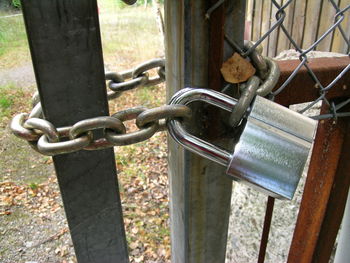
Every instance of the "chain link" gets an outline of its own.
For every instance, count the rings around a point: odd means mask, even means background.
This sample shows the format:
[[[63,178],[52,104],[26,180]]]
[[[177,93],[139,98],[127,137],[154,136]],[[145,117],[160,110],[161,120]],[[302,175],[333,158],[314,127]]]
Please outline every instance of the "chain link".
[[[107,96],[108,100],[112,100],[117,98],[121,96],[122,92],[134,89],[140,87],[145,87],[154,86],[159,84],[165,81],[165,60],[161,58],[157,58],[145,62],[137,66],[133,69],[128,70],[120,73],[116,72],[105,72],[105,79],[109,81],[107,85],[111,91],[108,91]],[[40,100],[39,93],[35,92],[32,98],[32,102],[33,108],[30,114],[29,118],[35,117],[39,118],[43,118],[43,114],[41,105]],[[155,69],[157,73],[157,76],[151,77],[152,73]]]
[[[136,3],[138,1],[136,0],[122,0],[125,4],[132,5]]]
[[[106,73],[106,79],[111,81],[108,82],[108,87],[114,92],[120,93],[121,92],[137,88],[138,87],[145,87],[157,85],[165,81],[165,59],[154,59],[149,61],[148,61],[139,65],[134,69],[130,71],[127,71],[123,73],[110,72]],[[156,68],[158,76],[150,77],[150,72]]]
[[[248,80],[247,84],[240,97],[237,104],[236,104],[231,113],[229,121],[230,126],[234,127],[238,126],[242,119],[246,113],[252,101],[256,95],[257,91],[259,87],[260,80],[257,76],[253,76]]]
[[[183,105],[167,105],[156,108],[150,109],[143,107],[136,107],[117,112],[110,116],[104,116],[92,118],[80,121],[71,126],[56,129],[53,124],[48,121],[43,119],[43,114],[38,92],[33,95],[33,109],[29,115],[23,113],[14,117],[11,123],[10,128],[15,135],[29,142],[32,147],[37,151],[45,155],[54,155],[74,152],[81,150],[95,150],[132,144],[147,140],[157,132],[166,130],[166,121],[176,118],[187,119],[191,118],[191,109]],[[141,87],[157,85],[165,80],[165,59],[153,59],[137,66],[133,69],[118,73],[116,72],[107,72],[104,77],[108,81],[108,86],[111,90],[107,94],[109,100],[119,97],[125,91]],[[257,94],[265,95],[270,92],[278,79],[279,75],[278,66],[271,60],[261,56],[261,52],[251,52],[251,59],[256,68],[259,76],[265,76],[263,80],[255,75],[243,86],[242,96],[232,114],[230,121],[234,126],[238,125],[246,112],[253,98]],[[133,132],[127,133],[126,128],[123,122],[134,120],[138,130]],[[93,132],[96,130],[101,130],[102,134],[99,138],[95,138],[98,133]],[[153,76],[156,70],[157,75]]]
[[[44,155],[55,155],[74,152],[81,150],[95,150],[118,146],[133,144],[149,139],[157,132],[165,130],[165,120],[177,118],[183,118],[188,119],[191,115],[191,109],[183,105],[166,105],[152,109],[148,109],[144,107],[137,107],[118,112],[110,116],[104,116],[92,118],[80,121],[72,126],[60,128],[55,128],[53,124],[46,120],[37,118],[26,119],[30,115],[23,113],[17,115],[11,120],[10,128],[16,136],[29,142],[34,149]],[[135,119],[139,130],[131,133],[126,133],[126,128],[122,122]],[[102,129],[102,137],[95,140],[93,130]]]
[[[105,116],[97,117],[80,121],[72,126],[60,128],[55,128],[53,124],[44,119],[39,95],[36,91],[32,98],[32,102],[33,108],[30,114],[22,113],[15,116],[11,121],[10,128],[14,135],[29,142],[32,148],[45,155],[54,155],[75,152],[83,149],[88,150],[95,150],[124,145],[132,144],[146,140],[155,134],[156,132],[165,130],[165,119],[172,118],[189,118],[191,111],[188,107],[176,107],[168,105],[150,110],[144,107],[137,107],[116,113],[111,116]],[[107,72],[104,77],[108,81],[108,86],[111,90],[107,94],[108,100],[118,98],[125,91],[144,86],[153,86],[165,81],[165,63],[164,59],[153,59],[139,65],[132,69],[118,73],[116,72]],[[135,119],[139,130],[131,133],[126,133],[126,129],[123,121]],[[93,131],[98,129],[102,131],[102,138],[96,138]],[[157,71],[157,76],[149,77],[154,73],[151,71]]]
[[[254,49],[248,53],[247,51],[251,49],[255,45],[249,41],[245,41],[243,49],[242,49],[232,40],[225,36],[228,43],[243,57],[249,57],[249,58],[256,70],[256,74],[249,78],[247,82],[240,84],[241,94],[237,104],[233,109],[230,116],[229,123],[230,127],[235,127],[239,125],[242,119],[246,113],[251,103],[256,95],[259,95],[264,97],[270,94],[277,83],[280,76],[280,70],[277,63],[270,58],[262,56],[262,47]],[[224,90],[227,88],[226,86]]]

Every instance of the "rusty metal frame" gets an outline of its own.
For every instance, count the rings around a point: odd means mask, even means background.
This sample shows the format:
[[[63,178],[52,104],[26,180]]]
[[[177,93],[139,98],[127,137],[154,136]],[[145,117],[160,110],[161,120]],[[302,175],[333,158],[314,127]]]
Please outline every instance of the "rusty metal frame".
[[[349,118],[339,118],[338,120],[330,119],[320,121],[318,127],[305,187],[288,259],[288,263],[301,262],[328,262],[330,257],[343,215],[350,183],[350,136],[350,123]],[[276,102],[286,106],[316,100],[319,96],[319,91],[306,68],[302,68],[282,93],[276,98]],[[339,58],[324,58],[310,59],[308,64],[317,76],[322,84],[327,85],[350,63],[349,56]],[[348,71],[326,95],[328,100],[333,100],[350,96],[348,85],[350,81],[350,75]],[[278,62],[282,72],[278,87],[287,79],[300,62],[296,60]],[[320,113],[329,112],[329,107],[324,101]]]
[[[329,262],[336,238],[343,216],[350,184],[350,164],[348,160],[350,156],[350,118],[320,120],[317,130],[308,173],[292,242],[289,252],[288,263],[297,263],[301,262],[310,263],[324,263]],[[318,87],[306,67],[302,67],[280,95],[275,98],[276,102],[287,107],[296,104],[314,101],[320,96]],[[322,85],[326,85],[333,81],[350,62],[350,58],[345,56],[338,58],[320,58],[310,59],[308,63],[309,68],[314,72]],[[273,213],[274,199],[269,196],[267,203],[263,230],[260,245],[258,263],[264,263]],[[348,86],[350,82],[350,72],[347,72],[326,95],[327,100],[335,100],[350,97]],[[275,90],[279,88],[290,76],[300,63],[299,60],[278,61],[281,72],[281,76]],[[321,114],[328,113],[330,108],[324,100],[321,107]]]

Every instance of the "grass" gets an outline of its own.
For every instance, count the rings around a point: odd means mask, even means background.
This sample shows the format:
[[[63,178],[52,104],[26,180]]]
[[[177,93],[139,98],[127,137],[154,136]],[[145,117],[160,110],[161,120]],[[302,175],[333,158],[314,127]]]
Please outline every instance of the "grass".
[[[115,70],[122,70],[127,69],[139,63],[157,56],[158,57],[164,55],[155,16],[155,12],[152,8],[146,9],[142,7],[131,7],[120,9],[118,6],[117,1],[108,0],[100,1],[99,0],[100,22],[103,50],[105,63],[116,67]]]
[[[24,110],[29,108],[29,102],[27,101],[30,97],[31,96],[22,90],[17,88],[15,85],[11,84],[7,84],[3,86],[0,86],[0,120],[3,121],[8,121],[9,118],[18,110]]]
[[[2,118],[9,115],[11,107],[13,106],[14,102],[14,96],[9,94],[3,90],[1,90],[0,93],[0,118]]]
[[[4,17],[8,14],[4,12],[0,12],[0,68],[9,68],[17,66],[21,64],[30,60],[28,46],[24,24],[22,16]]]

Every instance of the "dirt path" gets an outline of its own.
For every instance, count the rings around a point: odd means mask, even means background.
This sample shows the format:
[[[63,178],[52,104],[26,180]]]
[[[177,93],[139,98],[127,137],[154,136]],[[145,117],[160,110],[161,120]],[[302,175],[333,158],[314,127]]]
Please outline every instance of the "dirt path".
[[[51,262],[75,262],[73,248],[68,230],[64,211],[53,169],[51,158],[43,156],[35,152],[23,141],[11,135],[8,126],[9,119],[5,118],[0,125],[0,154],[1,158],[0,167],[0,263]],[[32,93],[35,86],[35,78],[31,62],[27,62],[20,66],[9,69],[0,69],[0,87],[12,86]]]
[[[16,87],[26,88],[31,87],[35,85],[35,80],[33,68],[31,62],[28,62],[23,65],[15,68],[7,69],[0,69],[0,86],[13,85],[18,86]]]

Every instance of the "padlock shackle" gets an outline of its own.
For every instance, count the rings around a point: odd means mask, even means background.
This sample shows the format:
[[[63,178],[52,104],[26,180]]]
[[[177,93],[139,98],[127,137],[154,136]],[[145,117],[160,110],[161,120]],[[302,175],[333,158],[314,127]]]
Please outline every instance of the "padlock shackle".
[[[188,133],[183,127],[182,121],[173,119],[167,122],[168,131],[174,140],[187,149],[198,154],[203,157],[225,166],[229,165],[232,155],[226,151],[220,148]],[[212,90],[204,89],[185,88],[181,90],[173,96],[169,103],[174,105],[178,104],[187,105],[195,101],[202,101],[230,112],[237,103],[236,100],[224,94]]]

